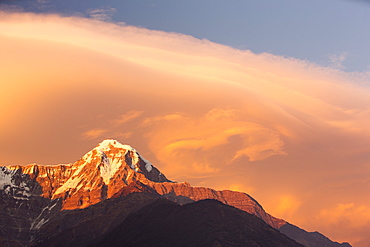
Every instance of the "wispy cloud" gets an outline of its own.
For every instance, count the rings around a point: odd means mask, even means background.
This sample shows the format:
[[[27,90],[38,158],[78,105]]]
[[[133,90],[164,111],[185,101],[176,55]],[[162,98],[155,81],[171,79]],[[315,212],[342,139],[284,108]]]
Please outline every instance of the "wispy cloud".
[[[344,52],[340,54],[335,54],[329,55],[329,58],[331,66],[336,69],[344,69],[346,68],[343,64],[347,58],[348,57],[348,53],[346,52]]]
[[[112,21],[112,18],[115,13],[116,13],[116,9],[112,7],[108,6],[104,6],[104,7],[93,9],[88,9],[86,12],[87,14],[90,18],[102,21]],[[46,1],[44,0],[39,0],[42,1]]]
[[[101,136],[107,132],[107,130],[103,129],[93,129],[88,131],[87,131],[81,134],[82,139],[93,140],[103,137]]]
[[[55,4],[50,0],[34,0],[35,2],[33,4],[33,8],[40,10],[46,10],[52,7]]]
[[[20,12],[24,11],[24,8],[20,6],[9,4],[5,4],[0,2],[0,11],[4,11],[9,13],[14,12]]]
[[[341,223],[344,224],[348,224],[354,227],[359,228],[370,225],[370,205],[357,205],[354,203],[340,203],[335,206],[331,208],[321,210],[319,217],[326,219],[324,224],[331,225],[337,225]]]
[[[50,3],[50,0],[37,0],[37,3],[41,4],[45,4]]]
[[[133,120],[141,115],[142,115],[143,111],[131,110],[119,116],[118,118],[111,121],[114,124],[112,125],[118,126],[128,122],[132,120]]]

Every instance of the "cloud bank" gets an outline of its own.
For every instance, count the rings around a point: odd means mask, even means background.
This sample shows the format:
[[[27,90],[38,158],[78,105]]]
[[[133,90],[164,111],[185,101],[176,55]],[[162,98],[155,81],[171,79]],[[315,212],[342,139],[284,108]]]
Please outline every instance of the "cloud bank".
[[[123,143],[131,144],[171,179],[189,182],[194,185],[212,187],[218,189],[235,189],[249,193],[259,201],[268,212],[310,230],[318,230],[337,241],[349,241],[356,246],[367,246],[370,242],[370,238],[358,229],[359,224],[369,230],[370,216],[369,181],[370,139],[370,94],[367,74],[349,74],[334,69],[320,67],[309,62],[266,54],[255,54],[250,51],[243,51],[188,36],[102,22],[114,12],[92,10],[95,19],[0,12],[0,69],[0,155],[2,164],[74,162],[104,138],[117,138]],[[355,224],[359,212],[364,216],[359,223]],[[344,62],[340,56],[332,62]]]

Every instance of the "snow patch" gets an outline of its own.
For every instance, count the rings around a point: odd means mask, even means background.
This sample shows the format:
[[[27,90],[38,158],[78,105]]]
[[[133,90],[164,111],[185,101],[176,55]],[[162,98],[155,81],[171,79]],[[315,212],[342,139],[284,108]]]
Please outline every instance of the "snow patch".
[[[15,181],[14,177],[15,173],[16,175],[17,169],[10,169],[6,167],[0,167],[0,190],[3,190],[5,194],[11,196],[15,199],[20,200],[28,200],[28,199],[31,195],[30,193],[31,189],[25,181],[21,181],[18,185]]]
[[[49,213],[45,210],[51,211],[58,203],[58,201],[54,201],[54,202],[51,206],[49,205],[42,209],[41,213],[35,218],[31,224],[30,230],[39,229],[40,229],[42,225],[43,225],[49,221],[49,219],[41,218],[45,215],[43,214],[47,214]],[[46,215],[45,216],[46,218]]]
[[[147,160],[141,156],[141,158],[145,163],[145,167],[148,172],[151,172],[153,168],[152,164]]]
[[[123,149],[136,152],[136,150],[130,146],[128,145],[124,145],[117,141],[112,139],[108,139],[103,141],[97,146],[97,148],[98,150],[104,152],[109,151],[111,148],[112,147],[120,149]]]
[[[60,194],[68,190],[68,189],[75,188],[82,182],[83,176],[74,176],[76,175],[80,175],[80,174],[85,166],[84,165],[80,165],[73,173],[69,179],[60,187],[56,190],[55,195],[58,194]]]
[[[93,156],[91,151],[89,152],[82,157],[82,158],[85,162],[86,163],[91,163],[93,160],[94,156]]]
[[[139,171],[140,167],[139,166],[139,155],[137,151],[133,149],[133,152],[132,150],[130,154],[131,160],[131,168],[135,170],[136,172]]]
[[[108,185],[111,179],[114,175],[120,168],[122,164],[122,160],[120,155],[111,159],[110,160],[104,152],[101,153],[102,160],[101,164],[99,168],[101,176],[102,177],[105,184]]]
[[[0,190],[4,190],[4,188],[8,186],[15,187],[16,185],[14,184],[12,179],[14,174],[15,174],[17,170],[11,170],[6,167],[1,167],[0,170]]]
[[[139,161],[140,163],[140,158],[142,158],[139,154],[136,149],[135,149],[129,145],[124,145],[117,141],[112,139],[108,139],[103,141],[97,146],[97,149],[101,152],[105,152],[109,151],[112,147],[114,148],[126,150],[124,154],[125,155],[129,152],[130,152],[131,160],[131,168],[135,170],[136,172],[140,170]],[[149,161],[147,166],[146,164],[146,168],[148,171],[152,168],[150,162]],[[112,169],[110,175],[115,175],[113,174],[117,171],[116,169],[113,173]],[[110,166],[114,166],[111,161]],[[105,163],[107,166],[108,168],[108,163]]]
[[[43,225],[49,221],[49,219],[45,220],[46,219],[42,219],[35,225],[37,226],[32,226],[34,227],[30,229],[40,229],[42,225]]]

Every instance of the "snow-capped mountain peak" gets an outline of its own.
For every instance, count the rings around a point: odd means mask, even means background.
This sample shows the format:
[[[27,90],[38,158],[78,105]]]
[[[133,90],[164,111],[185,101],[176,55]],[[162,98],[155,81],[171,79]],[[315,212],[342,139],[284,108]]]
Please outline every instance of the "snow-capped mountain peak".
[[[111,139],[107,139],[105,140],[104,140],[100,143],[97,145],[96,149],[103,152],[106,151],[110,150],[112,148],[116,148],[128,150],[132,151],[137,152],[134,148],[129,145],[124,145],[117,141],[118,140]]]
[[[124,145],[115,140],[109,139],[103,141],[90,151],[85,154],[80,160],[68,166],[64,166],[65,170],[64,174],[68,174],[65,180],[51,192],[52,198],[66,198],[64,206],[66,208],[75,207],[76,203],[79,208],[86,207],[100,200],[111,197],[125,186],[133,181],[147,181],[159,182],[168,181],[163,174],[158,171],[152,164],[141,156],[134,148],[129,145]]]
[[[122,152],[123,152],[125,156],[127,153],[130,153],[131,161],[130,163],[132,164],[129,166],[137,172],[140,170],[139,162],[142,158],[139,154],[134,148],[129,145],[124,145],[119,142],[116,140],[111,139],[107,139],[103,141],[94,149],[99,150],[101,155],[102,159],[103,168],[102,177],[104,173],[104,178],[106,178],[108,174],[112,175],[111,172],[115,172],[119,167],[117,167],[117,162],[116,164],[115,160],[110,160],[110,156],[109,158],[105,153],[110,152],[115,149],[115,154],[119,156],[122,156],[118,154]],[[150,172],[151,168],[151,164],[149,162],[149,166],[145,166],[148,172]]]
[[[125,183],[137,176],[135,173],[142,173],[142,164],[147,168],[147,163],[143,160],[137,151],[129,145],[124,145],[115,140],[104,140],[92,150],[87,153],[78,161],[71,166],[71,174],[67,180],[54,192],[54,197],[58,197],[62,194],[80,194],[84,191],[90,191],[98,187],[107,186],[109,192],[114,185],[109,185],[112,181],[115,185],[117,182],[117,178]],[[152,169],[147,169],[148,171]]]

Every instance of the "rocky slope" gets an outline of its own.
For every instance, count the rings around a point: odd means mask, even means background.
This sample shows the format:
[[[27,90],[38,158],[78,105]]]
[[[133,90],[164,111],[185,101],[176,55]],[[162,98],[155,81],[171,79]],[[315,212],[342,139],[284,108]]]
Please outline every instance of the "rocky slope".
[[[74,210],[87,208],[112,198],[124,197],[133,192],[143,192],[155,195],[160,195],[180,204],[184,204],[205,199],[214,199],[255,215],[274,228],[279,229],[287,224],[284,220],[278,219],[266,213],[258,202],[247,194],[228,190],[220,191],[202,187],[193,187],[186,183],[176,183],[169,180],[156,168],[148,161],[143,158],[136,150],[127,145],[123,145],[114,140],[105,140],[75,163],[55,166],[47,166],[37,165],[0,167],[0,205],[3,209],[0,214],[0,240],[10,246],[26,245],[34,240],[34,239],[45,226],[59,219],[59,215],[65,210]],[[284,234],[290,235],[289,228]]]
[[[260,204],[250,196],[244,193],[227,190],[219,191],[214,190],[209,188],[201,187],[193,187],[186,183],[171,183],[166,182],[162,183],[151,183],[150,186],[156,190],[156,192],[164,196],[173,201],[177,202],[181,204],[187,203],[193,201],[197,201],[205,199],[214,199],[242,210],[257,216],[274,228],[278,228],[287,223],[284,220],[278,219],[266,213]]]

